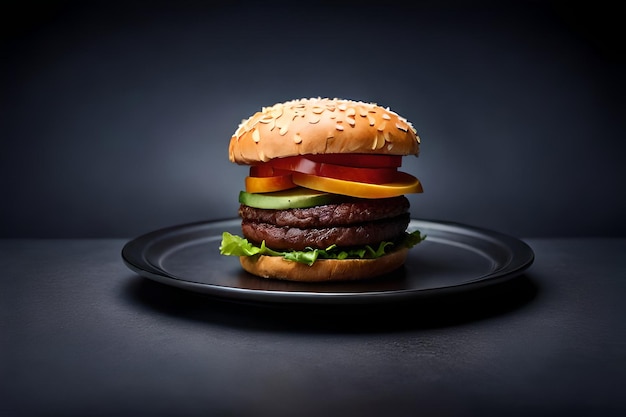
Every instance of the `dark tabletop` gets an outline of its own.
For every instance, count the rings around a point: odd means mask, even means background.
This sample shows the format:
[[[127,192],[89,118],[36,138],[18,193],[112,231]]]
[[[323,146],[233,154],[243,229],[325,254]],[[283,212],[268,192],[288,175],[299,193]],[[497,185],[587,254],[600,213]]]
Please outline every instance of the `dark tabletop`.
[[[0,416],[206,416],[210,415],[335,416],[379,415],[384,416],[586,415],[601,416],[626,415],[626,302],[626,239],[525,239],[537,256],[531,268],[519,278],[496,286],[421,303],[369,308],[272,308],[228,303],[170,287],[138,276],[123,264],[120,254],[124,239],[98,239],[90,240],[0,240],[0,331]]]

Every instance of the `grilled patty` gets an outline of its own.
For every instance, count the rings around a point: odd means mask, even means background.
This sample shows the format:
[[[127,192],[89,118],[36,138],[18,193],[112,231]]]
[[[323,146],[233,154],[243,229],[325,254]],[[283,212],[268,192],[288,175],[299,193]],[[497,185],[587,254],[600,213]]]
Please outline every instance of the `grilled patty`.
[[[393,241],[404,233],[410,220],[408,199],[403,196],[384,199],[360,200],[343,203],[318,206],[309,208],[280,210],[259,209],[241,205],[239,213],[242,218],[242,231],[245,238],[259,245],[263,240],[269,248],[280,250],[303,250],[308,247],[324,249],[334,244],[343,247],[373,245],[383,241]]]

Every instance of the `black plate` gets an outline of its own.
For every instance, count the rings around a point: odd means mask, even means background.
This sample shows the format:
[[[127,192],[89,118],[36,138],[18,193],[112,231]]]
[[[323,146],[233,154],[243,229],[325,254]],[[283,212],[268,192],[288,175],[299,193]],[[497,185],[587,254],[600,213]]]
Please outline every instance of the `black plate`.
[[[147,278],[172,286],[232,301],[257,303],[356,304],[386,303],[456,293],[503,282],[519,275],[533,263],[534,255],[532,249],[521,240],[496,232],[454,223],[420,220],[411,220],[409,230],[419,229],[428,238],[411,250],[404,267],[386,276],[364,281],[327,283],[301,283],[258,278],[242,270],[237,257],[219,255],[222,231],[240,235],[240,219],[188,224],[162,229],[141,236],[127,243],[122,250],[123,260],[130,269]]]

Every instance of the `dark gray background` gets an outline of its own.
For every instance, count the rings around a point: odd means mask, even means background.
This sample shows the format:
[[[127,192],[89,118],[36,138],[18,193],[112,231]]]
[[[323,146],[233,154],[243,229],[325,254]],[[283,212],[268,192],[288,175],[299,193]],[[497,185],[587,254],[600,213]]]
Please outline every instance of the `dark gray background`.
[[[1,131],[0,176],[2,183],[0,227],[1,237],[129,237],[173,224],[236,216],[237,196],[248,169],[228,162],[227,145],[239,122],[264,106],[298,97],[325,96],[371,101],[390,107],[413,122],[423,140],[421,157],[405,159],[404,170],[421,178],[426,192],[410,197],[414,217],[459,221],[524,237],[601,235],[626,236],[624,181],[625,118],[624,97],[625,50],[618,38],[624,34],[624,1],[609,5],[602,2],[413,2],[403,5],[383,1],[372,7],[366,2],[334,3],[293,2],[281,6],[240,2],[132,2],[15,1],[2,3],[0,127]]]

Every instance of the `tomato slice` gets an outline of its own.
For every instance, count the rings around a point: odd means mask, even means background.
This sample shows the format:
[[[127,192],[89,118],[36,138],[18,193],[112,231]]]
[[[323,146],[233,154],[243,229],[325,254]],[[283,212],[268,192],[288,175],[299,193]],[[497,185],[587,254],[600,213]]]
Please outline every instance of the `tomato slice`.
[[[317,171],[317,175],[323,177],[375,184],[381,184],[390,182],[395,179],[397,172],[397,168],[359,168],[336,165],[322,163]]]
[[[269,164],[262,164],[250,166],[250,177],[269,177],[286,175],[290,175],[292,171],[276,168]]]
[[[339,165],[355,167],[370,168],[396,168],[401,166],[402,160],[402,155],[383,155],[361,154],[317,154],[315,155],[306,155],[307,158],[316,162],[327,163],[335,165]]]
[[[278,170],[283,170],[343,180],[376,184],[381,184],[391,182],[396,178],[397,168],[393,167],[387,168],[366,168],[345,166],[313,161],[307,157],[298,156],[294,157],[277,158],[266,163]],[[259,172],[267,168],[258,168]]]
[[[263,193],[280,191],[296,187],[296,183],[293,183],[291,175],[280,175],[282,176],[262,177],[253,177],[249,176],[245,178],[245,184],[246,192],[251,193]]]
[[[402,172],[397,172],[394,182],[382,184],[374,184],[342,180],[295,172],[292,175],[292,179],[295,184],[303,187],[325,192],[363,198],[388,198],[410,193],[422,193],[422,188],[420,181],[412,175]]]

